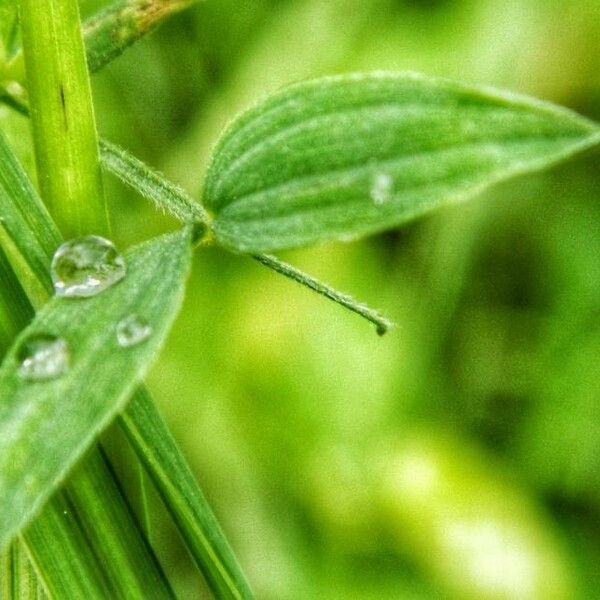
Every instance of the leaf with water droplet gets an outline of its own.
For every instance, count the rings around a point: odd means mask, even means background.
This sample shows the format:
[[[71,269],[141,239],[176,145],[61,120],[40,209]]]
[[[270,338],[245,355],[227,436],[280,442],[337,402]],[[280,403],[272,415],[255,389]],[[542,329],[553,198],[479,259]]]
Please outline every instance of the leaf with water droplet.
[[[147,322],[136,315],[129,315],[123,319],[117,324],[116,335],[119,346],[124,347],[130,347],[135,346],[147,340],[152,335],[152,328]]]
[[[370,197],[375,205],[381,205],[388,201],[391,197],[392,192],[393,180],[391,176],[382,172],[374,175],[370,190]]]
[[[41,381],[55,379],[66,373],[69,369],[70,355],[68,346],[64,339],[51,334],[35,333],[22,340],[16,355],[18,364],[18,374],[22,379],[30,381]]]
[[[126,266],[123,257],[118,252],[112,242],[100,236],[90,235],[63,243],[55,252],[51,266],[51,275],[56,295],[64,297],[89,297],[98,294],[121,280],[126,275]]]
[[[332,239],[349,239],[393,228],[445,204],[466,200],[489,186],[508,178],[546,168],[600,142],[600,126],[570,111],[524,96],[419,75],[374,73],[329,77],[289,86],[236,119],[216,146],[204,187],[203,202],[214,215],[213,229],[216,241],[233,250],[254,253],[269,252]]]
[[[123,408],[159,350],[182,300],[184,287],[191,260],[191,226],[180,231],[146,242],[125,253],[129,273],[122,281],[95,296],[76,301],[70,298],[54,297],[38,314],[15,343],[0,368],[0,496],[2,503],[0,514],[0,548],[31,519],[101,432]],[[22,373],[24,357],[36,355],[36,348],[69,349],[70,367],[58,376],[33,382]],[[122,350],[115,342],[115,331],[124,318],[141,314],[153,334],[143,342]],[[29,476],[26,483],[23,472]]]

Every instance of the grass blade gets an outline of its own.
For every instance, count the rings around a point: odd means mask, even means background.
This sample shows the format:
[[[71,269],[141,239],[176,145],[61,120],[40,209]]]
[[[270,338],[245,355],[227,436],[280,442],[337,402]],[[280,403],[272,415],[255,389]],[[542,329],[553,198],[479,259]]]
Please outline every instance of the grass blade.
[[[183,289],[190,263],[190,227],[141,245],[126,254],[128,274],[124,280],[97,296],[83,300],[53,298],[39,313],[14,346],[0,369],[0,495],[4,500],[0,518],[0,546],[4,545],[36,512],[102,430],[124,407],[130,395],[159,349],[182,299]],[[73,365],[69,372],[57,379],[30,385],[19,378],[16,354],[21,340],[36,332],[50,332],[63,338],[70,345]],[[153,328],[153,335],[144,343],[131,348],[118,348],[114,330],[121,319],[136,313]]]
[[[145,390],[139,388],[121,420],[124,431],[153,480],[196,563],[200,568],[216,597],[221,598],[243,599],[252,597],[250,589],[238,565],[234,555],[223,533],[186,462],[166,426]]]
[[[95,449],[88,454],[82,467],[77,469],[70,478],[66,489],[67,495],[75,507],[85,507],[85,511],[76,510],[79,522],[109,580],[112,590],[111,597],[117,597],[127,590],[127,600],[164,599],[173,599],[174,595],[160,565],[146,541],[135,518],[116,483],[116,479],[108,466],[108,461],[102,453]],[[117,501],[105,502],[107,496]]]
[[[172,598],[172,593],[150,548],[146,545],[137,525],[108,468],[104,456],[94,449],[69,480],[66,486],[45,505],[41,513],[28,528],[27,539],[43,576],[49,580],[48,587],[60,589],[75,598],[88,586],[89,591],[96,590],[94,597],[103,597],[109,585],[117,596],[121,589],[128,589],[128,597],[142,600],[148,597]],[[0,337],[0,355],[4,354],[12,340],[33,316],[33,309],[11,270],[0,248],[0,275],[4,285],[0,289],[0,315],[8,315],[8,322],[0,324],[7,336]],[[55,555],[71,557],[62,570],[51,562],[55,559],[45,555],[50,547]],[[22,587],[27,583],[21,581],[21,570],[13,573],[14,585]],[[50,563],[52,571],[47,573],[44,566]],[[64,504],[72,507],[65,513]]]
[[[523,96],[469,86],[414,74],[376,74],[330,77],[290,86],[244,114],[227,130],[216,147],[204,189],[204,204],[215,216],[213,228],[217,242],[238,252],[263,253],[333,239],[347,240],[390,229],[448,203],[465,200],[493,184],[514,176],[542,169],[600,142],[600,127],[568,110]]]
[[[45,577],[48,589],[62,590],[65,597],[77,598],[82,596],[96,598],[102,597],[106,591],[105,583],[97,561],[77,521],[73,519],[73,510],[67,511],[64,506],[70,505],[65,493],[60,491],[47,503],[42,512],[33,522],[24,534],[24,538],[39,561],[38,566]],[[7,316],[3,323],[4,336],[0,337],[0,356],[4,355],[12,340],[33,316],[33,310],[0,249],[0,279],[3,284],[0,288],[0,315]],[[20,598],[21,575],[25,575],[20,569],[14,568],[13,548],[20,543],[15,539],[12,546],[3,554],[3,561],[0,567],[0,598]],[[64,569],[59,568],[54,563],[56,555],[65,557]],[[51,563],[51,570],[46,573],[43,567]],[[47,549],[51,555],[45,554]]]
[[[57,493],[38,516],[22,533],[22,538],[51,598],[62,598],[76,600],[81,598],[98,599],[110,597],[110,589],[97,557],[92,551],[79,525],[74,507],[65,494]]]
[[[0,558],[0,597],[4,600],[41,600],[45,597],[45,593],[33,568],[22,542],[16,540]]]

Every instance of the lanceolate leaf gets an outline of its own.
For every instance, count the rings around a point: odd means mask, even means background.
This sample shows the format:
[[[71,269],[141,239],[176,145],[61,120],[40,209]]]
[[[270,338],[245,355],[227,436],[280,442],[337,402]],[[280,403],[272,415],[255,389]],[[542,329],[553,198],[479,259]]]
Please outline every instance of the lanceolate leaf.
[[[95,297],[84,299],[52,299],[17,340],[0,369],[0,495],[2,502],[0,513],[0,548],[33,516],[101,431],[122,409],[160,347],[182,299],[184,285],[191,259],[191,230],[187,227],[181,231],[142,244],[125,254],[129,272],[125,279]],[[22,379],[18,373],[18,349],[24,338],[35,333],[50,334],[61,337],[70,348],[71,366],[67,373],[53,380],[33,382]],[[124,317],[136,315],[152,327],[152,336],[133,347],[119,347],[116,335],[116,326]]]
[[[488,186],[515,175],[540,169],[600,142],[600,127],[565,109],[522,96],[411,74],[377,74],[331,77],[291,86],[244,114],[227,131],[216,148],[205,186],[204,203],[215,215],[214,232],[219,243],[241,252],[265,252],[332,239],[347,239],[391,228],[445,203],[465,200]]]

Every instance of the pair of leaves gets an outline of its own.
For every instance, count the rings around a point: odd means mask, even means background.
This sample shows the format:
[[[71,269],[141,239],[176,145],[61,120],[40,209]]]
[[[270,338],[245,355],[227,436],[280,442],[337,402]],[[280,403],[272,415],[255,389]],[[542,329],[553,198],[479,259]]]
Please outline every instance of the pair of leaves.
[[[241,117],[224,135],[215,152],[205,185],[204,202],[215,215],[211,225],[218,243],[240,252],[263,252],[331,239],[346,239],[393,227],[445,203],[466,199],[487,186],[517,174],[541,169],[600,141],[598,126],[568,111],[526,98],[413,75],[384,75],[378,74],[329,78],[290,87]],[[0,520],[0,542],[19,529],[59,484],[71,466],[121,408],[162,341],[179,300],[189,261],[189,228],[142,246],[129,253],[130,271],[125,281],[94,299],[79,301],[53,299],[23,335],[38,331],[63,336],[72,347],[74,365],[70,373],[58,381],[35,384],[19,380],[14,348],[0,370],[0,492],[8,508]],[[154,337],[141,347],[127,350],[117,347],[114,332],[117,321],[134,311],[154,326]],[[151,182],[156,201],[182,218],[205,217],[175,194],[160,192],[160,180]],[[115,171],[124,167],[121,161],[114,162]],[[40,268],[33,260],[30,269]],[[5,184],[9,194],[13,184]]]

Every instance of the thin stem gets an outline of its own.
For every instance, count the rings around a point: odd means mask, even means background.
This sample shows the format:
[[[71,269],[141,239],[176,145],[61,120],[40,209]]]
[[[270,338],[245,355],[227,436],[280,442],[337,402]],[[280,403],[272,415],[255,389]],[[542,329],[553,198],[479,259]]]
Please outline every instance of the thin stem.
[[[200,203],[192,199],[183,189],[171,182],[162,175],[122,148],[105,140],[100,140],[100,148],[103,167],[112,173],[124,183],[133,188],[145,198],[151,200],[159,209],[168,211],[176,218],[184,222],[197,221],[205,224],[209,224],[209,217]]]
[[[196,202],[182,189],[169,181],[162,175],[120,147],[105,141],[100,140],[102,165],[144,197],[152,201],[157,207],[168,211],[177,218],[183,221],[196,221],[208,226],[204,233],[210,232],[210,218],[200,203]],[[255,255],[254,258],[269,268],[328,298],[375,324],[378,335],[384,335],[393,323],[366,305],[359,302],[349,295],[336,290],[290,265],[270,255]]]
[[[101,159],[103,167],[112,173],[147,199],[151,200],[158,208],[166,210],[181,221],[195,221],[205,226],[203,241],[210,240],[210,218],[200,203],[193,200],[183,189],[169,181],[162,175],[122,148],[104,140],[100,140]],[[349,295],[338,291],[328,285],[271,255],[256,255],[252,257],[265,266],[330,299],[374,324],[378,335],[384,335],[394,323],[382,316],[379,312],[360,302]]]
[[[98,153],[98,144],[77,1],[73,0],[20,0],[22,23],[23,46],[33,129],[37,170],[42,197],[64,235],[68,238],[91,232],[102,234],[108,230],[108,219],[103,195]]]
[[[289,264],[284,262],[273,256],[272,255],[252,255],[253,258],[265,266],[320,294],[369,321],[375,325],[377,334],[381,336],[385,334],[393,324],[392,322],[383,316],[377,311],[358,301],[350,295],[340,292],[315,278],[301,271]]]

